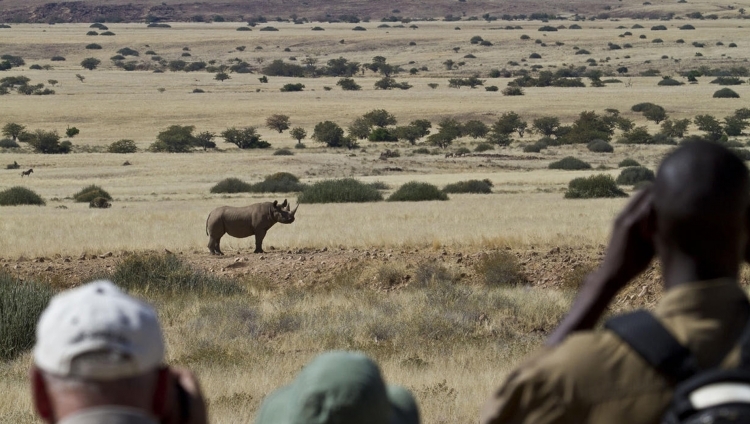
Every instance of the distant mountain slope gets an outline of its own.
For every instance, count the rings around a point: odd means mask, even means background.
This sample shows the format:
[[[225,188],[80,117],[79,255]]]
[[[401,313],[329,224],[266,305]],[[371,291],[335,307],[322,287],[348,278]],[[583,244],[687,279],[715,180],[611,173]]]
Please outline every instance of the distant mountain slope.
[[[123,22],[144,21],[149,17],[164,21],[184,21],[197,20],[210,21],[218,18],[230,21],[242,21],[254,16],[263,16],[269,19],[294,17],[321,20],[335,19],[344,15],[375,20],[392,16],[415,19],[426,18],[442,18],[449,15],[466,19],[473,16],[480,17],[485,14],[500,17],[504,14],[513,15],[530,15],[534,13],[562,14],[566,16],[577,14],[588,17],[637,17],[657,19],[671,13],[682,15],[696,11],[717,13],[738,14],[731,6],[711,1],[704,1],[696,4],[657,0],[651,2],[599,0],[548,1],[544,0],[431,0],[427,2],[418,0],[226,0],[222,1],[186,2],[182,0],[145,0],[133,2],[126,0],[102,0],[59,2],[52,3],[44,0],[0,0],[0,23],[28,22],[49,23],[106,21],[111,22]]]

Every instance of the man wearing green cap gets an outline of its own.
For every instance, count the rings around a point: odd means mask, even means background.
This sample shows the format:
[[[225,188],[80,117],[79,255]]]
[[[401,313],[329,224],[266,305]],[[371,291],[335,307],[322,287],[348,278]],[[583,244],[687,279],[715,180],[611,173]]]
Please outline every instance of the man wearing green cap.
[[[256,419],[256,424],[322,424],[347,423],[370,424],[416,424],[420,422],[418,408],[414,399],[410,392],[404,388],[385,384],[381,376],[378,366],[366,356],[360,353],[334,351],[321,354],[305,367],[292,383],[273,392],[264,400]]]

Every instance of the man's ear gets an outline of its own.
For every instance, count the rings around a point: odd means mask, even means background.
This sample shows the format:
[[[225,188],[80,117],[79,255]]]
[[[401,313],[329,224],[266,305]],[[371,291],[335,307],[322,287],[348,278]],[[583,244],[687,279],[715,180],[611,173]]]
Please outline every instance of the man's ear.
[[[29,377],[31,384],[32,397],[35,410],[41,419],[51,424],[54,419],[54,415],[51,401],[42,372],[35,366],[32,367],[29,373]]]

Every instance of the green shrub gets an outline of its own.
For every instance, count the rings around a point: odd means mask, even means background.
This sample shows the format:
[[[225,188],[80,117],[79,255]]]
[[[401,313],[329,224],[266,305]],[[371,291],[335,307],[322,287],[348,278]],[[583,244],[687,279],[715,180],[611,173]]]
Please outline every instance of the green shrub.
[[[368,136],[368,140],[374,142],[394,142],[399,140],[392,131],[387,128],[378,127],[372,130]]]
[[[283,149],[279,149],[274,152],[273,155],[280,156],[290,156],[294,155],[294,153],[288,149],[282,148]]]
[[[122,153],[120,154],[129,153],[135,153],[137,150],[137,146],[133,140],[126,139],[122,139],[112,143],[107,150],[110,153]]]
[[[634,166],[632,167],[627,167],[621,171],[620,175],[616,178],[616,183],[620,185],[634,185],[640,182],[645,181],[654,181],[655,177],[654,172],[649,169],[642,166]]]
[[[428,148],[422,147],[416,149],[412,152],[415,154],[431,154],[431,152]]]
[[[447,194],[441,191],[434,185],[427,183],[412,181],[403,185],[386,200],[391,201],[415,201],[448,200]]]
[[[447,185],[443,188],[443,192],[448,193],[467,193],[488,194],[492,192],[492,183],[488,180],[467,180]]]
[[[483,257],[475,267],[477,274],[482,277],[487,285],[494,286],[513,286],[525,283],[526,279],[522,273],[522,269],[515,256],[507,251],[500,251],[489,254]]]
[[[575,170],[591,169],[591,165],[588,163],[574,157],[568,156],[558,161],[550,163],[548,167],[550,169]]]
[[[349,178],[343,179],[321,181],[306,187],[302,192],[298,198],[298,203],[337,203],[360,202],[370,202],[383,200],[382,194],[376,189],[369,185],[354,179]]]
[[[7,273],[0,271],[0,360],[11,360],[33,347],[35,340],[35,331],[38,320],[53,294],[49,285],[30,281],[23,281]]]
[[[305,185],[301,183],[298,177],[290,173],[284,172],[279,172],[268,176],[261,182],[251,185],[248,191],[254,193],[284,193],[299,192],[305,190]]]
[[[604,174],[600,174],[587,177],[576,178],[569,182],[568,190],[565,193],[564,197],[570,199],[627,197],[628,195],[618,187],[614,180],[611,176]]]
[[[548,146],[536,142],[534,143],[525,145],[523,148],[523,152],[526,153],[540,153],[542,149],[546,148]]]
[[[46,204],[42,198],[32,190],[20,186],[16,186],[0,192],[0,206],[34,205],[38,205],[42,206]]]
[[[233,193],[250,192],[251,185],[239,179],[235,178],[227,178],[214,185],[210,190],[211,193]]]
[[[642,102],[644,103],[639,103],[632,106],[631,109],[634,112],[643,112],[649,109],[653,109],[654,108],[659,109],[663,109],[664,108],[660,106],[650,102]]]
[[[640,167],[641,165],[640,163],[631,158],[626,158],[621,161],[618,165],[618,167]]]
[[[305,85],[300,83],[288,83],[290,84],[286,84],[279,90],[282,92],[297,92],[302,91],[305,87]]]
[[[587,150],[598,153],[612,153],[614,150],[613,146],[605,141],[600,139],[596,139],[587,144]]]
[[[454,151],[455,155],[460,156],[466,155],[471,153],[471,150],[465,147],[459,147],[455,152]]]
[[[484,142],[478,143],[474,150],[476,152],[483,152],[487,151],[494,150],[494,146],[492,144]]]
[[[110,194],[100,187],[96,185],[91,185],[84,188],[72,196],[76,202],[85,202],[87,203],[94,199],[98,197],[102,197],[108,200],[113,200]]]
[[[11,139],[0,139],[0,148],[19,148],[20,146],[17,142]]]
[[[657,85],[660,86],[678,86],[683,85],[685,84],[681,82],[669,77],[666,77],[659,81]]]
[[[189,293],[203,295],[211,294],[216,295],[229,295],[242,292],[241,288],[236,282],[201,271],[193,269],[176,256],[171,254],[139,253],[127,257],[119,263],[109,277],[113,282],[127,290],[143,294],[182,295]]]
[[[733,90],[729,88],[722,88],[714,93],[713,96],[715,98],[738,98],[740,97],[738,93],[737,93]]]
[[[92,43],[85,46],[86,49],[94,49],[99,50],[97,49],[102,49],[102,46],[98,44],[94,43]]]

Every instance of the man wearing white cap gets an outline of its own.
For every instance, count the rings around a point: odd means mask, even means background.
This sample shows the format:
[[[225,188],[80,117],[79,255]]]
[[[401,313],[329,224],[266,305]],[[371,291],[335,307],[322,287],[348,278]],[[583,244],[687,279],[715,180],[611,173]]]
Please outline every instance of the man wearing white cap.
[[[33,366],[30,375],[35,408],[40,417],[48,423],[71,424],[175,424],[179,423],[202,424],[207,423],[206,408],[196,379],[189,371],[169,368],[164,365],[164,342],[156,312],[148,305],[124,293],[109,281],[96,281],[54,296],[37,324]]]

